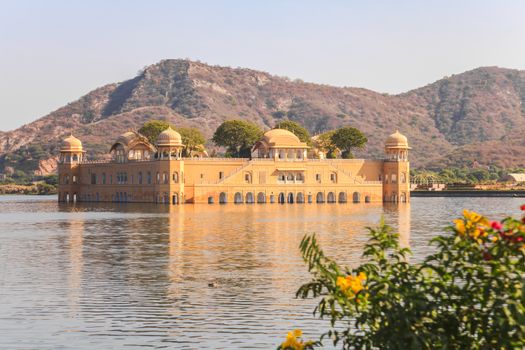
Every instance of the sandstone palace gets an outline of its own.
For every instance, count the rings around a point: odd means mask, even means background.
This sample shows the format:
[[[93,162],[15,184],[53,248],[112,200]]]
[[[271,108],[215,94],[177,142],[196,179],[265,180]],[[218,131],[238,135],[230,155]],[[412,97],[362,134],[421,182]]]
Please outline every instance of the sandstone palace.
[[[159,135],[156,145],[151,144],[143,135],[132,131],[122,134],[110,148],[112,158],[108,161],[91,161],[86,159],[81,141],[73,136],[67,137],[62,143],[58,169],[59,175],[59,202],[141,202],[171,204],[194,203],[288,203],[406,202],[410,201],[409,182],[408,139],[398,132],[389,136],[385,144],[386,158],[379,160],[355,159],[327,159],[312,156],[308,146],[292,133],[283,129],[271,129],[253,146],[251,158],[181,157],[182,143],[180,134],[169,127]]]

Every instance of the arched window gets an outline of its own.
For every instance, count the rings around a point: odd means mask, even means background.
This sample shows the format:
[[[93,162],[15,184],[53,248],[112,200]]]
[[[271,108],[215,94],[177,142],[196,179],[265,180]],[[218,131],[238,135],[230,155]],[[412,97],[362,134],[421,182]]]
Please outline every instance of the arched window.
[[[339,197],[338,199],[339,203],[347,203],[347,194],[345,192],[341,192],[339,193]]]
[[[248,192],[246,195],[246,200],[245,202],[249,204],[255,203],[254,202],[254,196],[252,192]]]
[[[278,203],[284,204],[285,202],[285,194],[281,192],[278,197]]]
[[[337,177],[336,173],[331,173],[330,175],[330,179],[332,183],[336,183],[337,181]]]
[[[243,203],[243,197],[241,193],[237,192],[236,194],[235,192],[234,199],[234,203],[237,204]]]
[[[294,195],[293,193],[289,193],[288,195],[287,202],[292,204],[293,202],[294,204]]]
[[[73,159],[74,163],[76,161],[78,161],[78,155],[76,154],[73,155]]]
[[[139,172],[138,175],[138,184],[142,184],[143,180],[143,177],[142,172]]]
[[[359,203],[360,201],[360,193],[356,192],[354,192],[353,195],[353,202],[355,203]]]
[[[396,184],[397,182],[397,176],[396,174],[392,174],[391,177],[391,182],[392,184]]]
[[[227,202],[227,194],[225,192],[221,192],[219,196],[219,203],[222,204],[226,204]]]
[[[150,184],[152,183],[152,179],[151,172],[148,172],[147,175],[147,183]]]
[[[294,179],[294,175],[291,173],[288,174],[286,179],[289,181],[293,181]]]
[[[169,182],[169,178],[167,173],[165,172],[163,172],[163,182],[164,184],[168,184]]]
[[[406,173],[402,172],[400,177],[401,183],[404,183],[402,184],[406,183]]]
[[[304,203],[304,196],[302,192],[298,192],[300,193],[297,193],[296,202],[299,203]]]
[[[263,192],[259,192],[257,196],[257,203],[265,203],[266,199],[265,198],[265,194]]]
[[[179,181],[179,177],[178,172],[174,172],[172,176],[173,181],[174,183],[178,183]]]
[[[160,183],[160,174],[158,171],[156,174],[156,182],[159,183]]]
[[[316,202],[319,203],[324,203],[324,193],[322,192],[318,192],[316,196]]]
[[[330,203],[334,203],[336,202],[335,198],[335,194],[333,192],[329,192],[327,196],[327,202]]]

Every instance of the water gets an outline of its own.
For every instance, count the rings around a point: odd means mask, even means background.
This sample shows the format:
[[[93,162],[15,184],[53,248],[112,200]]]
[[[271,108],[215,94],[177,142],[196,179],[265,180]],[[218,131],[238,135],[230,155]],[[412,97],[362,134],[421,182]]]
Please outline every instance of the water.
[[[387,206],[370,204],[278,205],[189,205],[174,207],[147,205],[58,205],[54,197],[0,196],[0,349],[115,349],[125,348],[224,349],[272,349],[282,341],[288,329],[301,328],[308,339],[315,339],[328,325],[312,316],[314,302],[294,299],[294,293],[309,277],[299,254],[298,245],[304,234],[316,232],[327,254],[348,265],[357,264],[367,237],[364,227],[376,224],[381,216],[400,231],[402,244],[410,244],[416,261],[429,251],[427,242],[465,208],[477,210],[495,219],[509,214],[518,215],[523,198],[413,198],[411,205]]]

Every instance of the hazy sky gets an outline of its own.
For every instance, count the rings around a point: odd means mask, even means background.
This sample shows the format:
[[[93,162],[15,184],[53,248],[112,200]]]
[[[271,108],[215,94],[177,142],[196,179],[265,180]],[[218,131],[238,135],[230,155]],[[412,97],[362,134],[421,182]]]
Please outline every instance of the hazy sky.
[[[457,0],[423,1],[334,1],[279,0],[149,1],[116,0],[54,1],[0,0],[0,130],[9,130],[36,119],[102,85],[131,78],[143,67],[166,58],[190,58],[211,64],[258,69],[279,75],[332,85],[366,87],[380,92],[399,93],[418,87],[452,74],[482,66],[496,66],[525,69],[525,1],[461,1]]]

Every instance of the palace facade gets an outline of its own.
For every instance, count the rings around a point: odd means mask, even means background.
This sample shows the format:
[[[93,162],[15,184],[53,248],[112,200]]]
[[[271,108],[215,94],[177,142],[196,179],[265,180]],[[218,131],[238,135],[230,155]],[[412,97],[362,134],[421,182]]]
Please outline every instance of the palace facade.
[[[194,203],[289,203],[406,202],[410,201],[408,147],[407,138],[398,132],[389,136],[385,144],[386,158],[378,160],[352,159],[331,159],[313,158],[307,144],[302,142],[292,133],[283,129],[274,129],[266,132],[260,141],[253,146],[251,158],[223,158],[203,157],[185,158],[181,157],[183,147],[181,135],[169,127],[159,135],[156,145],[151,144],[145,136],[133,131],[122,134],[110,148],[111,161],[88,161],[80,140],[71,135],[62,141],[58,167],[59,181],[58,200],[62,202],[138,202],[171,204]]]

